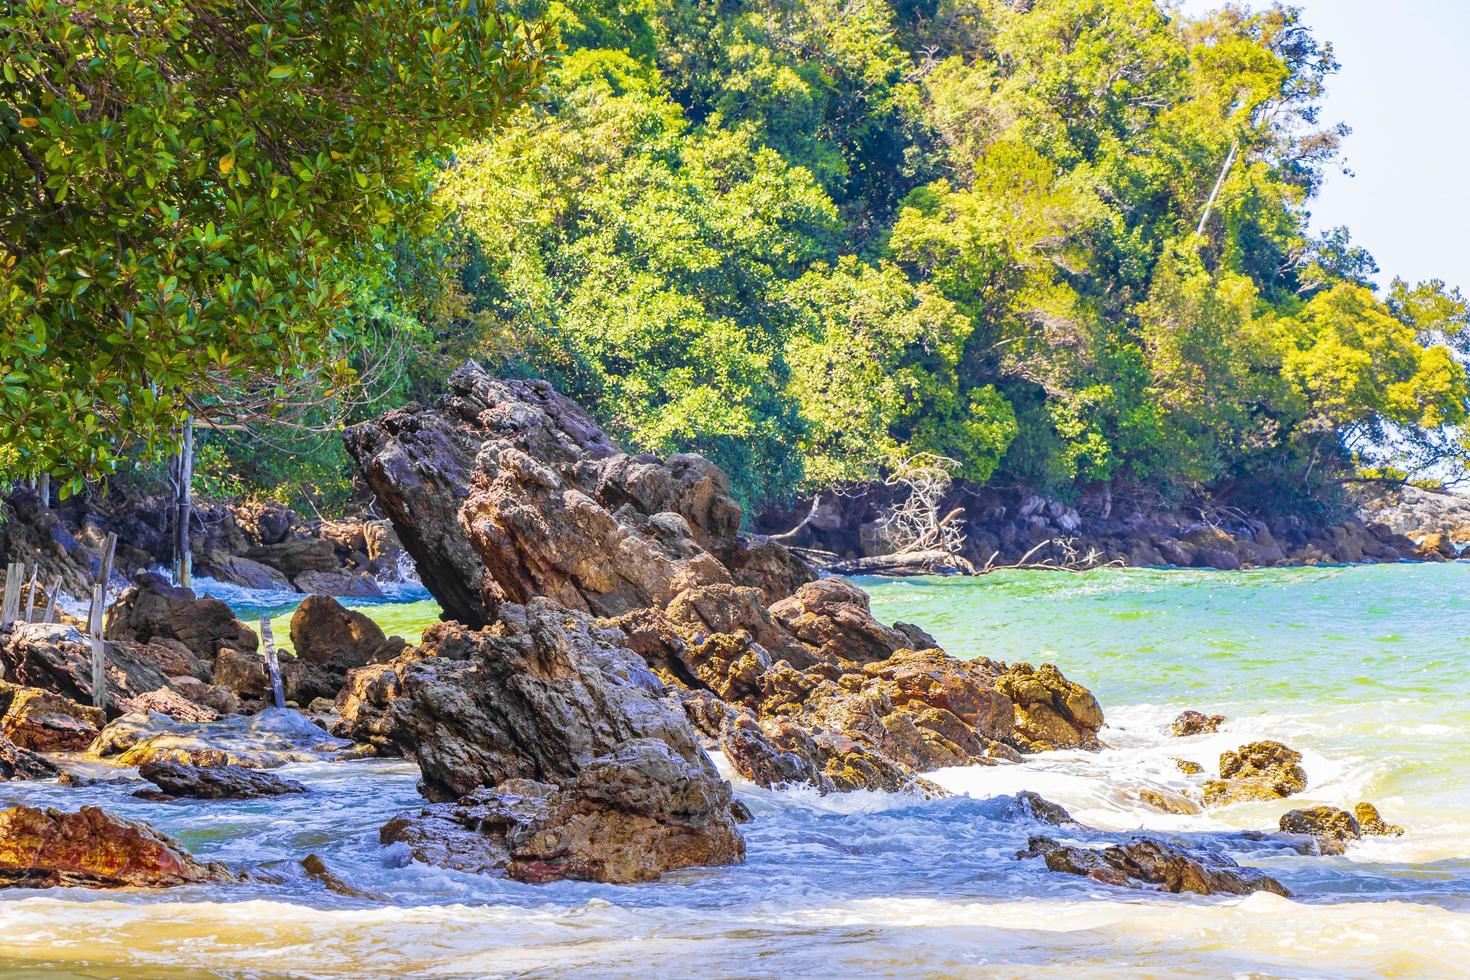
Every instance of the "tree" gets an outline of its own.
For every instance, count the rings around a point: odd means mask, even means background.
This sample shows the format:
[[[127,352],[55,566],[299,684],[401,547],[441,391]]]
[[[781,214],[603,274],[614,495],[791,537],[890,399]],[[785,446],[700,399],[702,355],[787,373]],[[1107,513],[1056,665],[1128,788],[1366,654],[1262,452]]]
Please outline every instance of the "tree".
[[[350,3],[268,0],[246,5],[221,0],[24,0],[0,13],[0,190],[6,205],[0,224],[0,438],[18,449],[17,473],[54,472],[72,486],[114,470],[126,446],[155,457],[171,448],[185,418],[268,378],[284,386],[308,373],[330,388],[352,382],[352,369],[339,343],[347,330],[353,292],[390,274],[396,246],[433,232],[441,219],[428,191],[434,157],[456,141],[485,134],[536,93],[548,70],[549,36],[539,25],[513,26],[474,0],[358,0]]]

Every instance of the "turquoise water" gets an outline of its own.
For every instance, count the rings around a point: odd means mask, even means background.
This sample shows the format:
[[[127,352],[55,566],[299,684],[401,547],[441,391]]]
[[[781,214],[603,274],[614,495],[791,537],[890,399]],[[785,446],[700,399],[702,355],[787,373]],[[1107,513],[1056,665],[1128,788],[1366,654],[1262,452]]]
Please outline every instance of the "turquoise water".
[[[58,890],[0,896],[0,975],[31,976],[42,966],[74,976],[749,977],[1034,977],[1040,969],[1071,977],[1470,977],[1470,564],[1223,572],[1107,570],[1080,576],[1025,572],[969,579],[868,582],[879,618],[921,623],[955,655],[1053,661],[1097,693],[1109,718],[1101,753],[1050,752],[1018,765],[948,769],[931,776],[962,796],[927,802],[893,794],[772,792],[736,780],[736,792],[754,811],[744,866],[681,871],[654,885],[623,887],[570,883],[530,886],[410,865],[377,843],[377,829],[392,813],[416,803],[414,766],[391,760],[286,767],[313,790],[309,796],[243,803],[133,801],[122,788],[0,783],[0,802],[95,803],[150,821],[206,857],[249,866],[319,852],[338,873],[380,897],[348,900],[307,883],[185,889],[159,895]],[[1281,878],[1297,897],[1201,898],[1114,889],[1014,858],[1030,834],[1059,832],[1008,816],[999,795],[1035,789],[1105,833],[1146,829],[1206,846],[1229,847],[1238,829],[1270,829],[1291,806],[1372,800],[1408,834],[1358,843],[1338,858],[1237,851],[1236,856]],[[1140,801],[1141,789],[1196,794],[1221,752],[1257,738],[1277,738],[1303,751],[1310,784],[1302,796],[1183,815],[1160,814]],[[1230,716],[1223,732],[1183,740],[1166,735],[1166,723],[1187,706]],[[408,630],[433,618],[431,607],[370,608]],[[1207,775],[1184,777],[1175,757],[1201,762]]]

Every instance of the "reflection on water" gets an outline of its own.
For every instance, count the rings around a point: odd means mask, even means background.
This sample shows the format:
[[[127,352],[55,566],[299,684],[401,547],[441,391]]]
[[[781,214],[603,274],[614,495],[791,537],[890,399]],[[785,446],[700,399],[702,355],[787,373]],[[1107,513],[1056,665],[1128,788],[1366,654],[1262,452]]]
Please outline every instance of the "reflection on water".
[[[654,886],[520,885],[403,863],[401,852],[377,844],[377,829],[390,814],[417,804],[414,767],[390,760],[292,766],[282,773],[309,784],[312,794],[263,802],[158,804],[130,799],[125,788],[0,784],[0,803],[97,804],[155,823],[205,858],[279,869],[313,851],[353,885],[383,895],[384,901],[345,899],[298,875],[282,885],[186,888],[166,893],[7,892],[0,911],[0,975],[32,975],[43,966],[81,976],[558,976],[577,971],[600,976],[1034,976],[1037,967],[1061,967],[1068,976],[1451,976],[1470,972],[1470,678],[1470,566],[1399,567],[1238,573],[1124,572],[869,584],[880,618],[922,622],[957,654],[1055,661],[1098,692],[1110,717],[1103,753],[1052,752],[1022,765],[944,770],[933,778],[968,797],[928,802],[874,792],[831,797],[736,786],[757,817],[747,828],[749,860],[738,868],[683,871]],[[1110,832],[1146,828],[1225,847],[1236,829],[1270,829],[1288,806],[1373,800],[1410,834],[1370,840],[1333,859],[1255,852],[1236,855],[1282,879],[1298,898],[1219,899],[1120,892],[1013,858],[1038,826],[1007,817],[1000,796],[1025,788],[1065,804],[1083,822]],[[1186,791],[1204,777],[1184,777],[1172,760],[1186,757],[1212,768],[1219,752],[1259,737],[1276,737],[1305,752],[1310,789],[1289,803],[1255,803],[1188,817],[1156,813],[1137,801],[1140,788]],[[1220,734],[1176,740],[1162,729],[1183,706],[1222,712],[1232,719]]]

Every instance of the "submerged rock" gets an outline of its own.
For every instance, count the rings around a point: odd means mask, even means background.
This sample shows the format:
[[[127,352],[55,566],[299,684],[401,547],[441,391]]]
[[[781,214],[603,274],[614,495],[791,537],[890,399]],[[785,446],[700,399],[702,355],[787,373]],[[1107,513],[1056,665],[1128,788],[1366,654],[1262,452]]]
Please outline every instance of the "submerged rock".
[[[1185,710],[1171,724],[1171,734],[1176,737],[1187,737],[1218,732],[1220,727],[1227,719],[1222,715],[1207,715],[1195,710]]]
[[[120,818],[96,807],[83,807],[76,813],[22,806],[0,812],[0,885],[28,887],[82,886],[91,887],[161,887],[210,882],[233,882],[238,879],[222,865],[197,861],[176,842],[144,823]]]
[[[334,738],[296,710],[272,708],[249,717],[237,716],[206,724],[181,723],[155,713],[128,714],[116,720],[101,731],[89,750],[90,755],[124,766],[138,766],[155,759],[191,766],[211,767],[237,765],[253,768],[275,768],[288,763],[315,761],[326,758],[348,758],[362,754],[346,741]]]
[[[1079,826],[1068,811],[1060,805],[1047,800],[1038,794],[1031,791],[1020,791],[1006,807],[1005,816],[1014,819],[1029,819],[1055,826]]]
[[[1313,808],[1294,809],[1282,815],[1278,826],[1283,833],[1311,836],[1316,839],[1321,855],[1342,855],[1349,843],[1360,839],[1362,835],[1357,821],[1354,816],[1340,809],[1328,806],[1318,806]]]
[[[39,752],[79,751],[89,746],[106,718],[100,709],[77,703],[62,696],[37,688],[14,685],[0,680],[0,734],[19,747]]]
[[[167,796],[203,799],[244,799],[307,792],[306,787],[298,782],[237,765],[206,766],[186,765],[154,758],[139,765],[139,774],[146,780],[154,784]]]
[[[1368,836],[1402,836],[1405,832],[1403,827],[1385,822],[1374,804],[1366,802],[1359,802],[1354,809],[1354,817],[1363,835]]]
[[[1203,766],[1196,762],[1175,757],[1174,762],[1179,771],[1186,775],[1197,775],[1203,772]]]
[[[1279,881],[1258,871],[1241,867],[1226,856],[1191,851],[1155,838],[1137,837],[1123,844],[1098,849],[1066,845],[1048,837],[1031,837],[1028,846],[1018,857],[1042,857],[1049,870],[1088,877],[1101,883],[1120,887],[1149,888],[1175,893],[1246,895],[1260,890],[1290,898],[1290,893]]]
[[[1209,805],[1224,805],[1237,802],[1283,798],[1303,791],[1307,785],[1307,774],[1301,766],[1301,754],[1276,741],[1262,741],[1245,745],[1234,751],[1223,753],[1220,759],[1220,779],[1207,782],[1204,788],[1205,803]]]
[[[496,786],[480,788],[455,803],[433,806],[394,818],[380,831],[383,844],[403,843],[413,859],[456,870],[497,875],[534,883],[571,879],[618,883],[652,882],[666,872],[686,867],[735,864],[744,859],[744,842],[733,819],[729,785],[702,766],[691,764],[658,739],[627,740],[608,755],[590,761],[577,776],[558,785],[527,779],[510,779]]]

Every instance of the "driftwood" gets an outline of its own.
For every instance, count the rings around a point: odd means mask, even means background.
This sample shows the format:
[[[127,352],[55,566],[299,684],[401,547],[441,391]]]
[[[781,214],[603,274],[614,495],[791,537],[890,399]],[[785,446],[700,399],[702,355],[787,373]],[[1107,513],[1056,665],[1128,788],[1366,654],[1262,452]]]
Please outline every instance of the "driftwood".
[[[976,575],[980,572],[971,562],[962,557],[943,550],[911,551],[839,561],[822,565],[822,570],[841,575],[911,576],[942,574]]]

